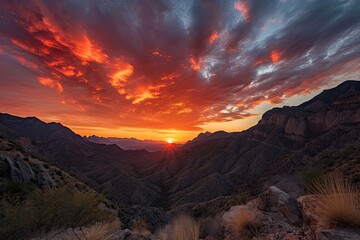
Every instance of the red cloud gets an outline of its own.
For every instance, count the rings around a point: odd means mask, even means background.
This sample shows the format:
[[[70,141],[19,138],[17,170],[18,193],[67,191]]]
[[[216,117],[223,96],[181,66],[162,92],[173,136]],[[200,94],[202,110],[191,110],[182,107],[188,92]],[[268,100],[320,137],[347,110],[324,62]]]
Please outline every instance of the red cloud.
[[[263,102],[280,103],[284,98],[307,92],[325,84],[328,76],[340,76],[345,72],[356,72],[355,64],[358,57],[352,51],[356,46],[346,45],[351,39],[335,45],[338,49],[329,47],[326,43],[341,39],[330,31],[321,36],[308,34],[312,37],[301,42],[302,32],[299,26],[288,27],[284,17],[276,9],[276,4],[258,0],[248,1],[240,0],[233,4],[216,4],[210,1],[198,1],[186,3],[192,5],[183,9],[184,15],[175,14],[181,11],[159,1],[146,1],[140,6],[137,0],[107,8],[101,2],[91,5],[49,1],[9,1],[0,3],[1,22],[0,41],[1,52],[0,71],[4,72],[0,100],[2,106],[8,105],[7,111],[14,109],[21,114],[54,116],[64,124],[113,128],[126,127],[138,128],[196,130],[207,122],[225,122],[250,116],[249,111]],[[285,20],[284,25],[279,35],[259,38],[265,32],[258,29],[275,16]],[[30,102],[25,104],[16,97],[9,96],[9,88],[19,96],[28,96]],[[245,21],[236,21],[231,17],[235,11],[240,12]],[[329,55],[327,49],[339,51],[326,59],[319,57]],[[37,98],[52,98],[44,103]],[[13,87],[15,75],[18,87]],[[25,109],[33,109],[34,113],[28,113]],[[15,108],[10,102],[15,102],[19,105]],[[320,48],[313,43],[322,43]],[[128,12],[129,8],[137,10]],[[54,94],[49,96],[52,89]]]
[[[280,56],[281,56],[279,52],[277,50],[273,50],[270,55],[270,57],[272,61],[272,62],[276,63],[280,61]]]
[[[50,78],[39,77],[38,79],[39,83],[40,83],[45,86],[52,88],[59,92],[63,92],[63,88],[61,84],[58,81],[50,79]]]

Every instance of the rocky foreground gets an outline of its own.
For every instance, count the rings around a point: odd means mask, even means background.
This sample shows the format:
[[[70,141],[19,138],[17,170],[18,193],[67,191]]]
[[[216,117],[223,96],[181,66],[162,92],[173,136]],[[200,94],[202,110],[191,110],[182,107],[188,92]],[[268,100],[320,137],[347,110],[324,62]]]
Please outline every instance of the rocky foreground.
[[[360,240],[360,229],[356,229],[344,226],[344,227],[327,228],[321,225],[321,210],[317,198],[313,195],[305,195],[295,199],[275,186],[271,186],[256,198],[243,205],[234,206],[228,211],[223,213],[217,224],[212,224],[205,226],[206,230],[209,234],[197,239],[212,240],[236,240],[240,239],[269,240]],[[102,229],[103,235],[95,239],[122,240],[139,240],[143,239],[176,240],[185,240],[185,238],[179,238],[163,237],[159,234],[153,234],[135,231],[131,231],[128,229],[122,230],[115,227]],[[56,239],[88,239],[87,235],[93,231],[92,228],[78,228],[61,231],[35,240]],[[246,223],[242,220],[238,220],[245,217],[254,216],[251,223],[246,226],[239,226]],[[185,225],[183,231],[190,230]],[[98,226],[94,227],[99,230]],[[100,230],[97,234],[101,234]]]

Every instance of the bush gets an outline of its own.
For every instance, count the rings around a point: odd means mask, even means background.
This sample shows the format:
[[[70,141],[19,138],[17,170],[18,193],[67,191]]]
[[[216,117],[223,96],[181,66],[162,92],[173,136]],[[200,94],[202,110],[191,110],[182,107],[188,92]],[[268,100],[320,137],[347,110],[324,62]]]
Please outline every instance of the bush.
[[[17,181],[12,181],[7,185],[6,190],[6,192],[11,194],[15,194],[18,195],[23,198],[30,193],[33,192],[36,187],[35,184],[30,183],[26,183]]]
[[[157,235],[155,239],[166,240],[197,240],[199,239],[200,231],[200,227],[198,223],[191,217],[187,215],[181,215],[173,219],[172,223],[168,225],[164,228],[159,231],[156,235]]]
[[[24,200],[15,205],[3,199],[0,206],[0,239],[16,239],[44,232],[48,232],[54,229],[87,226],[99,222],[106,221],[111,219],[111,214],[100,209],[99,205],[102,199],[94,193],[90,192],[75,192],[68,189],[63,188],[59,189],[51,189],[40,193],[35,191],[27,196]]]
[[[133,221],[130,228],[132,232],[143,237],[149,237],[151,233],[150,233],[149,229],[149,225],[145,219],[138,219]]]
[[[235,236],[242,239],[249,237],[250,238],[257,235],[257,231],[258,221],[256,214],[256,212],[243,208],[245,209],[239,209],[228,222],[225,223],[226,228]]]
[[[360,227],[360,204],[359,193],[354,187],[350,185],[349,181],[342,176],[338,173],[327,176],[317,183],[315,185],[313,190],[320,194],[315,195],[317,199],[321,206],[321,216],[320,223],[323,228],[338,226],[340,225],[347,226]]]
[[[35,239],[38,240],[49,240],[47,239],[56,240],[77,240],[81,239],[90,240],[110,240],[114,239],[114,236],[120,228],[121,224],[117,219],[111,222],[107,222],[97,223],[89,227],[73,229],[69,231],[60,230],[50,232]]]

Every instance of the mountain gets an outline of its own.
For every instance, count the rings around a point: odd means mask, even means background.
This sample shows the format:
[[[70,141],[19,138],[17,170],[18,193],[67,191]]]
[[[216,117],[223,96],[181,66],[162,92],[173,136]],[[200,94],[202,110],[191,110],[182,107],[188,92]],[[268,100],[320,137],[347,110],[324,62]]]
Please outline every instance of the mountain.
[[[257,195],[268,185],[281,185],[283,190],[298,196],[303,187],[299,174],[312,166],[324,167],[325,162],[323,156],[339,149],[348,149],[360,143],[360,81],[347,81],[332,89],[326,90],[306,103],[293,107],[275,108],[265,113],[257,125],[245,131],[234,133],[219,132],[202,134],[177,149],[160,152],[149,152],[142,150],[131,151],[122,149],[115,145],[98,144],[81,137],[59,123],[45,123],[34,117],[21,118],[5,114],[0,114],[0,133],[19,142],[26,148],[40,155],[48,161],[79,177],[84,182],[107,194],[113,201],[123,204],[136,204],[174,209],[210,200],[220,196],[229,196],[235,194],[244,194]],[[337,157],[334,164],[340,164],[347,175],[359,179],[358,168],[346,166],[349,162],[359,167],[358,160],[351,159],[344,163]],[[356,147],[351,156],[356,156]]]
[[[45,123],[34,117],[24,118],[17,117],[6,114],[0,114],[0,127],[2,135],[19,142],[26,143],[22,145],[27,149],[32,149],[33,153],[38,154],[48,161],[59,166],[68,172],[75,175],[84,182],[96,188],[100,192],[104,191],[107,194],[116,202],[128,203],[149,204],[157,198],[158,188],[148,176],[156,176],[163,168],[158,166],[162,162],[161,154],[152,154],[145,151],[125,151],[115,145],[110,145],[98,144],[90,142],[73,132],[68,128],[58,123]]]
[[[180,165],[175,176],[170,179],[169,199],[176,205],[194,202],[200,202],[219,196],[231,194],[245,190],[259,192],[267,182],[275,181],[278,176],[282,176],[284,180],[279,179],[279,182],[286,182],[286,176],[297,174],[305,170],[310,166],[318,164],[321,155],[333,149],[344,149],[352,145],[359,145],[360,135],[360,81],[346,81],[337,87],[323,92],[306,103],[296,107],[275,108],[265,113],[257,125],[245,131],[238,133],[231,133],[225,138],[212,138],[209,134],[195,144],[191,142],[183,146],[176,154],[176,158]],[[297,188],[302,188],[296,180],[287,183],[287,191],[293,191]],[[356,167],[346,173],[355,178],[359,177],[356,172]],[[359,162],[354,162],[359,166]]]
[[[88,141],[96,143],[109,145],[114,144],[124,150],[145,150],[149,152],[164,151],[165,151],[168,145],[168,143],[164,141],[146,140],[141,140],[134,138],[108,138],[100,137],[93,135],[94,136],[84,137]],[[178,144],[172,144],[173,146],[177,146],[178,147],[182,145]]]

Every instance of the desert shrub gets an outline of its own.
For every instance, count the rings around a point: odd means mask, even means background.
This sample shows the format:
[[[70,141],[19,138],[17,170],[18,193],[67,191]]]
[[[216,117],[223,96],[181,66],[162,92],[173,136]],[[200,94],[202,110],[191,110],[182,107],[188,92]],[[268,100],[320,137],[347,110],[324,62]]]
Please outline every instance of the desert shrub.
[[[111,222],[106,222],[98,223],[83,231],[83,232],[86,237],[86,239],[97,240],[101,240],[112,239],[110,235],[114,233],[121,228],[121,223],[117,220],[115,220]]]
[[[200,235],[200,227],[198,223],[191,217],[187,215],[179,215],[179,216],[173,219],[172,223],[168,225],[164,228],[157,232],[156,237],[155,239],[166,240],[198,240]]]
[[[360,227],[360,193],[355,187],[351,186],[350,182],[339,173],[335,173],[325,177],[314,185],[314,191],[319,194],[315,195],[321,207],[321,213],[320,224],[324,227],[330,227],[337,226],[341,225],[348,226]]]
[[[30,183],[26,183],[18,181],[12,181],[7,185],[6,190],[7,193],[16,194],[21,195],[19,196],[23,197],[30,193],[34,191],[35,187],[36,187],[35,184]]]
[[[250,238],[257,235],[258,220],[255,212],[251,210],[247,209],[243,208],[245,209],[240,209],[234,213],[234,214],[231,219],[228,220],[225,224],[226,228],[235,236],[238,238],[245,239],[249,237]]]
[[[109,240],[114,239],[114,234],[121,228],[121,224],[117,219],[110,222],[105,222],[97,223],[89,227],[80,228],[69,230],[71,231],[65,230],[59,230],[53,231],[43,235],[39,236],[36,240],[43,240],[47,239],[56,240],[77,240],[81,239],[94,240]]]
[[[102,200],[99,196],[91,192],[76,192],[63,188],[58,189],[50,189],[44,192],[34,192],[30,194],[22,201],[16,204],[2,200],[0,207],[0,239],[17,239],[26,236],[36,234],[42,232],[48,232],[54,229],[85,226],[111,219],[110,213],[106,212],[99,208],[100,201]]]
[[[145,219],[141,218],[141,219],[134,220],[131,224],[131,226],[130,228],[132,232],[143,237],[149,237],[151,234],[149,230],[149,225]]]

